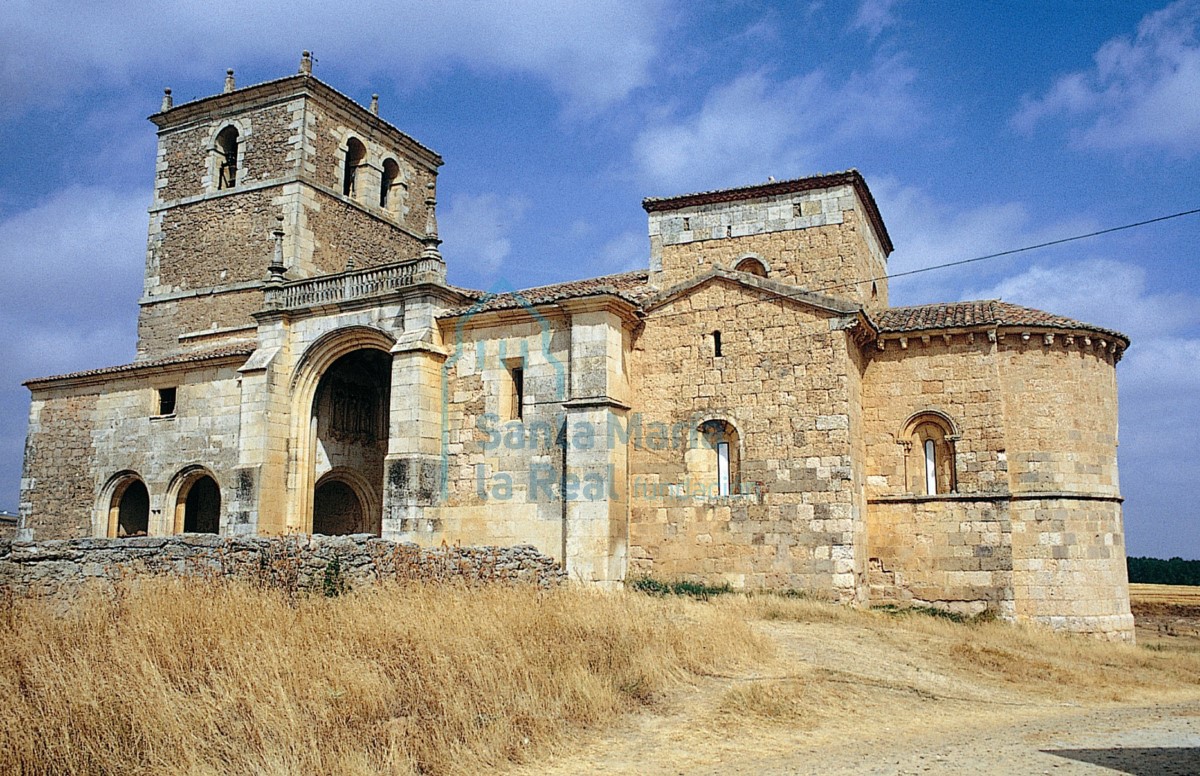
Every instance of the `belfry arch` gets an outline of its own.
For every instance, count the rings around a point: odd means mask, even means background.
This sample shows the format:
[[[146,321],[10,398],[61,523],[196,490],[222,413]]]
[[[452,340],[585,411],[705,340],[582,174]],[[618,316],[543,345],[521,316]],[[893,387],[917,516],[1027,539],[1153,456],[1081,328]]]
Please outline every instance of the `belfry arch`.
[[[368,327],[353,327],[332,332],[309,346],[293,378],[293,444],[290,461],[293,501],[289,508],[288,530],[310,533],[381,533],[384,466],[389,434],[389,414],[393,339],[384,332]]]

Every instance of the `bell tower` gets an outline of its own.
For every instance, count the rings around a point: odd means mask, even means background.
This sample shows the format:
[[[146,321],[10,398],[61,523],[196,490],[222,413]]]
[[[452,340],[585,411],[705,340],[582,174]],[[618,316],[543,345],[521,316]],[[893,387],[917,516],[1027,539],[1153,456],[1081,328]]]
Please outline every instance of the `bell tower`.
[[[417,258],[430,237],[428,204],[436,197],[436,177],[442,158],[378,116],[377,95],[366,108],[312,76],[312,57],[304,51],[298,74],[238,89],[231,69],[227,71],[223,93],[176,106],[168,88],[160,111],[149,118],[158,128],[155,188],[151,207],[144,290],[140,304],[138,358],[143,360],[199,350],[253,336],[253,313],[262,307],[262,286],[274,248],[273,232],[283,226],[282,255],[288,281],[341,272],[349,266],[361,269]]]

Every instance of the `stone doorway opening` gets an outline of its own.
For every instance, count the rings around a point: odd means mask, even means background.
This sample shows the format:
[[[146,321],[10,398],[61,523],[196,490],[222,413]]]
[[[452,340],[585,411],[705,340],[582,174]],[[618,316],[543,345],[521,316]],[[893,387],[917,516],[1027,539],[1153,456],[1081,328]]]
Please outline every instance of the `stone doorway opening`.
[[[361,348],[338,358],[326,371],[318,384],[312,407],[313,437],[315,441],[312,532],[329,535],[360,533],[380,534],[382,527],[382,493],[389,427],[388,421],[392,361],[390,353],[372,348]]]
[[[219,485],[212,477],[206,474],[200,474],[182,489],[178,501],[176,517],[177,526],[175,530],[187,533],[219,533],[220,523],[221,497]]]
[[[110,519],[110,536],[119,537],[146,536],[148,532],[149,524],[149,494],[146,485],[139,479],[131,479],[114,491],[112,515]]]

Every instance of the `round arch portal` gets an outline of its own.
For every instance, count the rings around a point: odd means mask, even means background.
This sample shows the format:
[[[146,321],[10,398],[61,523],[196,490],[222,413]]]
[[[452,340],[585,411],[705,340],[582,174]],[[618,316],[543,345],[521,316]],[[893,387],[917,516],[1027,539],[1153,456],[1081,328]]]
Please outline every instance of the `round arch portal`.
[[[372,532],[378,533],[382,515],[383,461],[386,454],[389,426],[391,348],[396,342],[389,334],[371,327],[355,326],[330,332],[313,343],[301,358],[292,378],[292,444],[289,459],[289,480],[295,484],[280,533],[292,531],[310,533],[314,531],[314,504],[317,486],[332,478],[356,489]],[[361,360],[376,363],[371,369],[373,379],[365,381],[344,373],[345,381],[326,379],[339,372],[342,359],[363,351],[375,352]],[[374,400],[364,388],[372,385],[379,390]],[[373,400],[377,409],[374,420],[368,410]],[[347,449],[352,444],[361,455]],[[332,386],[330,382],[344,382],[342,386]]]

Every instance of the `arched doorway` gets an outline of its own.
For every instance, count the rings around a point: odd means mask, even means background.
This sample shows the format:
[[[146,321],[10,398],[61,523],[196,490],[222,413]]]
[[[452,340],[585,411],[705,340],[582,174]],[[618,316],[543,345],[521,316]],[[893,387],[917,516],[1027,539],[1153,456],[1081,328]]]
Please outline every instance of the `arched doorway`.
[[[212,477],[205,473],[201,472],[188,479],[180,490],[176,504],[175,531],[187,533],[219,533],[220,527],[221,498],[219,485]]]
[[[109,536],[116,537],[144,536],[148,534],[149,523],[149,494],[145,485],[140,479],[132,478],[122,483],[114,492],[110,517]]]
[[[314,534],[381,533],[382,489],[388,438],[388,412],[390,400],[391,354],[374,348],[362,348],[350,352],[335,360],[320,378],[313,401],[311,420],[315,444],[313,504],[311,530]]]

